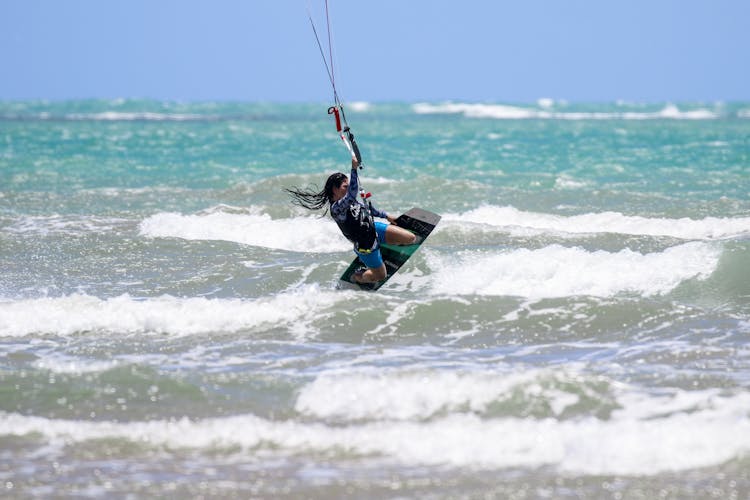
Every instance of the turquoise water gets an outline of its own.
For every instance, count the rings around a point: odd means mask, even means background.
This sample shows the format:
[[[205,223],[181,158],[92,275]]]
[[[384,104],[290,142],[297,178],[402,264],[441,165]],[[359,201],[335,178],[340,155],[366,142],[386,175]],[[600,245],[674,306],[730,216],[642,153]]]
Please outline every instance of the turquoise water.
[[[0,103],[0,462],[0,487],[15,497],[83,496],[338,497],[480,496],[577,498],[748,497],[750,485],[750,103],[577,104],[544,100],[534,104],[464,103],[351,103],[346,111],[365,159],[362,181],[380,208],[396,213],[417,206],[442,214],[440,226],[401,271],[375,295],[338,288],[337,279],[354,255],[332,221],[290,205],[283,187],[320,185],[331,171],[348,171],[348,153],[336,135],[326,104],[190,103],[120,100]]]

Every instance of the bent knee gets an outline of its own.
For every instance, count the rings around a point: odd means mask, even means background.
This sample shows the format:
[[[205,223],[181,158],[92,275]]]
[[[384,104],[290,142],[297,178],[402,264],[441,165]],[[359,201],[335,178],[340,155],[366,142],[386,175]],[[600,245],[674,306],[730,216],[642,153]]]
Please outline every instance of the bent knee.
[[[399,227],[390,225],[388,228],[386,234],[386,242],[391,244],[404,245],[410,245],[416,243],[416,238],[415,234],[409,231]]]
[[[416,243],[416,236],[415,234],[401,228],[398,234],[398,243],[402,245],[410,245]]]

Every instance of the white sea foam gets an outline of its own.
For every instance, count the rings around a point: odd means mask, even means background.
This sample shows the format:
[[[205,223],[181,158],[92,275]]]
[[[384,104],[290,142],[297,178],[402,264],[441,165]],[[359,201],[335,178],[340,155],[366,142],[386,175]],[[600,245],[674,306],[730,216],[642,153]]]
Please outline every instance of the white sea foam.
[[[368,102],[364,101],[357,101],[351,102],[346,104],[346,109],[350,109],[357,112],[366,112],[372,110],[372,104]]]
[[[228,299],[182,298],[167,296],[145,299],[138,299],[125,295],[107,299],[78,294],[55,298],[41,298],[0,302],[0,336],[11,337],[51,333],[62,335],[94,331],[100,332],[131,333],[141,332],[164,333],[179,336],[223,331],[228,332],[253,329],[264,329],[279,325],[295,325],[295,330],[300,330],[299,324],[308,319],[314,319],[321,310],[348,298],[345,293],[325,292],[313,286],[266,298],[252,299]]]
[[[591,112],[557,111],[550,110],[551,103],[547,101],[542,101],[539,108],[524,107],[496,104],[466,103],[443,103],[439,104],[423,103],[414,104],[412,108],[416,114],[461,114],[469,118],[514,119],[544,119],[567,120],[648,120],[663,119],[686,120],[709,120],[721,117],[717,112],[706,109],[683,111],[673,104],[668,104],[659,111],[647,112],[626,111],[622,112]]]
[[[588,183],[572,178],[569,176],[564,174],[557,177],[555,183],[555,189],[577,189],[585,187],[589,184]]]
[[[599,233],[613,233],[650,236],[666,236],[694,240],[723,239],[750,234],[750,217],[735,217],[731,218],[709,217],[701,219],[681,218],[677,219],[634,216],[625,215],[617,212],[603,212],[569,216],[522,211],[510,206],[503,207],[491,205],[486,205],[461,214],[444,214],[443,222],[476,223],[505,228],[512,233],[520,228],[537,230],[546,232],[580,234]]]
[[[522,249],[489,252],[465,251],[449,256],[427,252],[429,265],[432,270],[431,283],[433,293],[448,294],[506,296],[519,296],[533,299],[582,295],[608,297],[623,293],[632,293],[649,296],[668,293],[687,279],[706,279],[717,267],[722,250],[712,243],[690,242],[655,253],[643,254],[627,249],[618,252],[596,251],[553,245],[536,250]]]
[[[604,212],[569,216],[521,211],[512,207],[501,207],[487,205],[459,214],[445,214],[439,230],[468,223],[481,224],[514,234],[526,234],[530,232],[551,232],[557,234],[581,234],[612,233],[653,236],[668,236],[685,239],[723,239],[750,234],[750,217],[689,219],[650,218],[639,216],[630,216],[615,212]],[[221,240],[274,249],[305,252],[332,253],[348,251],[351,247],[331,220],[314,217],[300,217],[273,219],[266,214],[236,213],[225,211],[211,211],[206,213],[186,215],[175,213],[159,213],[146,218],[140,225],[140,234],[149,237],[173,237],[191,240]],[[569,188],[575,181],[562,180]],[[39,224],[37,220],[26,229]],[[45,226],[59,223],[53,220]]]
[[[220,212],[214,212],[205,214],[187,215],[172,213],[160,213],[149,217],[140,224],[141,235],[152,237],[173,237],[191,240],[221,240],[274,249],[303,252],[334,253],[348,250],[352,247],[341,234],[337,226],[330,218],[324,219],[317,217],[299,217],[283,219],[274,219],[264,214],[257,215]]]
[[[181,113],[134,112],[127,112],[105,111],[97,113],[73,113],[64,115],[64,119],[75,121],[192,121],[215,120],[220,118],[215,115],[208,115]],[[47,115],[47,119],[53,118]]]
[[[95,232],[100,233],[112,231],[124,227],[130,223],[128,219],[87,215],[63,215],[56,214],[47,216],[24,216],[19,218],[2,230],[13,233],[34,233],[42,235],[59,234],[79,235],[83,232]]]
[[[681,471],[716,465],[741,457],[750,451],[750,419],[747,412],[750,401],[749,395],[722,396],[713,392],[701,394],[699,406],[646,419],[631,415],[627,407],[617,410],[608,421],[594,418],[559,420],[555,419],[511,418],[484,419],[472,413],[454,414],[424,422],[391,420],[341,426],[315,422],[273,421],[251,415],[195,420],[157,420],[122,423],[109,421],[96,422],[53,419],[0,412],[0,427],[3,435],[23,436],[34,433],[46,440],[48,450],[98,439],[123,439],[151,447],[174,449],[223,449],[264,450],[277,456],[345,453],[408,466],[440,465],[489,469],[553,466],[562,472],[580,474],[652,475],[667,471]],[[652,407],[664,402],[657,398],[651,401]]]
[[[554,99],[548,98],[541,98],[537,100],[537,105],[542,108],[547,109],[548,109],[553,107],[555,103]]]
[[[106,371],[120,365],[120,361],[112,359],[108,360],[98,360],[72,357],[58,354],[53,354],[52,356],[46,355],[44,358],[36,360],[33,365],[36,369],[43,370],[47,370],[54,373],[67,374],[77,374],[101,372]]]
[[[219,115],[184,113],[135,112],[107,111],[101,111],[103,112],[55,114],[48,112],[42,112],[35,114],[8,114],[2,115],[8,119],[21,119],[25,120],[32,119],[43,121],[103,121],[107,122],[118,121],[153,121],[160,122],[209,121],[216,121],[223,118]]]
[[[582,365],[570,364],[564,368],[541,368],[518,370],[516,366],[499,364],[492,367],[468,367],[464,369],[440,369],[412,364],[405,368],[348,367],[329,369],[301,389],[294,409],[307,417],[342,423],[354,423],[372,420],[408,420],[423,421],[434,420],[450,413],[472,413],[488,418],[494,405],[521,408],[526,404],[537,402],[547,405],[554,418],[565,419],[564,412],[587,398],[583,409],[590,415],[591,405],[602,404],[612,412],[612,417],[644,421],[713,408],[715,401],[722,398],[719,389],[691,391],[665,389],[652,393],[646,393],[634,386],[612,380],[603,375],[585,374]],[[572,420],[577,418],[574,412],[566,418]],[[750,395],[742,396],[750,402]]]
[[[112,197],[118,197],[124,195],[172,194],[178,194],[189,193],[193,190],[184,187],[166,186],[146,186],[142,187],[133,188],[121,187],[104,187],[85,189],[81,189],[79,192]]]
[[[492,403],[506,402],[522,393],[527,397],[544,397],[555,415],[559,416],[567,407],[578,402],[578,395],[542,385],[555,386],[580,380],[579,376],[558,371],[532,370],[510,373],[499,371],[460,371],[403,369],[387,370],[380,369],[376,370],[367,369],[354,372],[335,370],[324,373],[301,390],[295,407],[298,412],[315,417],[342,421],[430,419],[445,413],[463,410],[483,414]]]

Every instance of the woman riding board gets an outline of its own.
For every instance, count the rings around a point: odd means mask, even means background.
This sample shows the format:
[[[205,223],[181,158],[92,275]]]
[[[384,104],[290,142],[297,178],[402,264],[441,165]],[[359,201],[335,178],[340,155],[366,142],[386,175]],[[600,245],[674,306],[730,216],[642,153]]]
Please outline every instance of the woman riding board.
[[[396,219],[385,212],[364,204],[357,199],[359,190],[357,169],[360,163],[353,158],[351,173],[348,179],[344,173],[336,173],[329,176],[322,191],[304,190],[294,188],[285,190],[292,196],[293,203],[311,210],[315,210],[325,207],[328,203],[328,209],[345,237],[354,244],[354,251],[367,269],[352,276],[359,283],[371,283],[386,279],[387,271],[380,252],[380,243],[407,245],[416,243],[416,235],[396,225]],[[390,224],[373,220],[373,216],[380,218],[387,219]]]

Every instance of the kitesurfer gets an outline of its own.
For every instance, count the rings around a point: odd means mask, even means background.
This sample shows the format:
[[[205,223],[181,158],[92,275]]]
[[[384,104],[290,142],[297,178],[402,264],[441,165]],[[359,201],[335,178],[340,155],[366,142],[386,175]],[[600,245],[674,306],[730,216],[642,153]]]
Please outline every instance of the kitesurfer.
[[[371,203],[365,204],[358,200],[359,184],[357,170],[360,162],[353,158],[351,172],[349,178],[343,173],[335,173],[329,176],[323,189],[319,191],[294,188],[285,190],[292,196],[293,203],[311,210],[321,209],[328,205],[328,209],[345,237],[353,243],[355,253],[366,268],[354,273],[353,278],[360,283],[371,283],[386,279],[387,271],[380,250],[380,244],[408,245],[416,243],[416,236],[409,231],[397,226],[395,217],[373,207]],[[373,216],[388,220],[389,223],[373,220]]]

